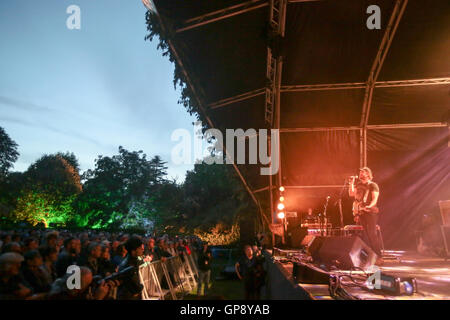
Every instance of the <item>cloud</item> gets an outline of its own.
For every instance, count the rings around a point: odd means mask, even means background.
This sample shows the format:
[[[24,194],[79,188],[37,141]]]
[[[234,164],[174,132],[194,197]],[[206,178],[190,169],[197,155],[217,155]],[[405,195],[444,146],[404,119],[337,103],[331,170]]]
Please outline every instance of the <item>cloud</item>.
[[[19,100],[3,96],[0,96],[0,104],[6,105],[11,107],[18,108],[25,110],[42,111],[50,112],[54,112],[54,110],[50,108],[44,106],[40,106],[29,102]]]
[[[4,116],[0,116],[1,121],[9,122],[29,127],[33,127],[39,129],[43,129],[76,139],[96,145],[98,147],[105,147],[105,145],[90,137],[70,130],[62,130],[58,128],[44,123],[38,122],[33,122],[26,120],[12,117]]]

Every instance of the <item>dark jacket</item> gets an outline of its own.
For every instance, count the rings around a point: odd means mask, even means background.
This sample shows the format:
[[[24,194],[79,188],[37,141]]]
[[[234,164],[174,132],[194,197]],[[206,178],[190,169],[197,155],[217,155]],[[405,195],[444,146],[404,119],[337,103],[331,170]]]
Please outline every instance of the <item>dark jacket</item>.
[[[63,251],[59,256],[57,261],[56,264],[56,271],[57,277],[61,277],[65,275],[67,271],[67,268],[71,265],[78,265],[77,261],[78,261],[79,257],[75,255],[70,254],[66,251]]]
[[[199,270],[204,271],[212,270],[211,269],[211,259],[212,261],[211,254],[211,253],[208,249],[205,253],[202,251],[199,253],[198,258],[198,262],[197,260]]]
[[[140,281],[139,276],[139,267],[143,262],[134,257],[127,256],[119,267],[119,272],[126,268],[132,266],[136,269],[131,273],[124,279],[123,279],[121,284],[118,289],[118,296],[117,296],[119,300],[140,300],[141,296],[140,295],[143,289],[143,286]]]

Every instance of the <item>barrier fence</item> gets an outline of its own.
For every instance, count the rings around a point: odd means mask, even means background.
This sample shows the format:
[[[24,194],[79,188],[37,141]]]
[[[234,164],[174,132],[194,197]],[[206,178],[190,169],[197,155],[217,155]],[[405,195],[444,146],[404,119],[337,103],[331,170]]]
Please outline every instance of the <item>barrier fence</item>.
[[[164,300],[168,298],[175,300],[183,296],[196,288],[198,279],[197,254],[194,250],[190,254],[184,253],[181,255],[175,256],[152,262],[147,262],[141,265],[139,269],[139,276],[141,283],[144,287],[142,294],[142,300]]]

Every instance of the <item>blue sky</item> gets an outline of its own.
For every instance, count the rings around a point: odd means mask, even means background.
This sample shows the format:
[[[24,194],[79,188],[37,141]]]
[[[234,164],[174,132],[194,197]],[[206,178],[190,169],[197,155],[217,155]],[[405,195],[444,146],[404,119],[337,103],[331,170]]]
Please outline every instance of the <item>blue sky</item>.
[[[192,165],[175,165],[170,162],[170,151],[176,143],[170,140],[171,133],[179,127],[192,131],[194,118],[187,113],[182,105],[177,104],[180,95],[173,87],[173,66],[156,48],[156,42],[143,41],[146,34],[145,14],[146,10],[140,0],[44,0],[34,1],[24,0],[1,0],[0,5],[0,125],[19,146],[20,157],[13,170],[23,171],[42,154],[69,151],[74,152],[79,159],[82,170],[94,167],[94,159],[99,155],[117,155],[119,144],[129,150],[142,150],[150,157],[158,154],[169,163],[169,176],[182,181],[186,170],[192,169]],[[65,26],[68,15],[65,10],[73,3],[81,8],[81,30],[70,30]]]

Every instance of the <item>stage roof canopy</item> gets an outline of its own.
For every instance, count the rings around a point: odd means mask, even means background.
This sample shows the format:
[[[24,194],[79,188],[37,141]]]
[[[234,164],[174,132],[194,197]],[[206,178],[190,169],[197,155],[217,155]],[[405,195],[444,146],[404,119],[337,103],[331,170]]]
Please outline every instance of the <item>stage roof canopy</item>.
[[[382,150],[418,149],[417,132],[426,137],[423,143],[433,143],[434,139],[448,140],[450,65],[450,2],[446,0],[335,0],[253,0],[249,1],[221,0],[153,0],[157,13],[148,15],[149,30],[161,37],[177,66],[177,71],[187,87],[188,109],[199,114],[200,119],[217,128],[279,128],[281,133],[281,184],[292,187],[338,185],[343,175],[371,161],[370,154]],[[277,71],[281,74],[276,88],[279,92],[279,113],[274,109],[273,122],[267,122],[267,89],[274,85],[268,73],[268,47],[273,58],[283,61]],[[251,191],[267,187],[267,177],[261,177],[253,166],[239,166]],[[371,5],[378,5],[381,21],[381,29],[369,29],[366,23],[375,11],[366,12]],[[268,22],[279,16],[280,30]],[[324,157],[328,164],[334,160],[338,165],[323,169]]]

